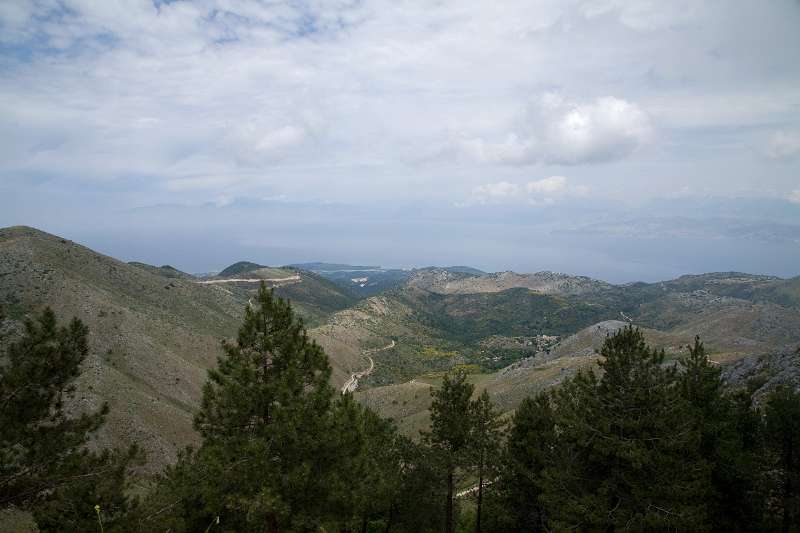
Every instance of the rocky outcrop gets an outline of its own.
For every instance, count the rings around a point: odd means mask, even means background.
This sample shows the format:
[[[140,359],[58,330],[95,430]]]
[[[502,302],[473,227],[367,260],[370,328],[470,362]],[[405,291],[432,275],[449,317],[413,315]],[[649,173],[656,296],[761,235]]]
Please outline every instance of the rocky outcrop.
[[[737,386],[746,386],[754,389],[753,396],[755,403],[759,404],[771,391],[780,386],[787,386],[800,391],[800,345],[786,347],[768,354],[746,357],[726,366],[723,370],[723,378],[728,382]]]

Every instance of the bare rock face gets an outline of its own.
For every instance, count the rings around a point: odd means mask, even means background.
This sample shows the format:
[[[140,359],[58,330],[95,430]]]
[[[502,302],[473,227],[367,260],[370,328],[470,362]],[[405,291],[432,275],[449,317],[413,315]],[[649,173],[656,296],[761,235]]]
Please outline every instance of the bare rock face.
[[[779,386],[788,386],[795,390],[800,390],[800,345],[787,346],[779,350],[767,354],[742,358],[734,363],[725,367],[723,371],[723,379],[734,385],[755,387],[753,397],[756,404],[761,403],[768,394]]]
[[[516,288],[526,288],[541,294],[556,295],[578,295],[594,293],[611,288],[611,284],[582,276],[574,276],[546,271],[529,274],[521,274],[509,271],[480,275],[473,275],[450,271],[443,269],[424,269],[415,273],[409,282],[410,286],[441,294],[467,294],[500,292]]]

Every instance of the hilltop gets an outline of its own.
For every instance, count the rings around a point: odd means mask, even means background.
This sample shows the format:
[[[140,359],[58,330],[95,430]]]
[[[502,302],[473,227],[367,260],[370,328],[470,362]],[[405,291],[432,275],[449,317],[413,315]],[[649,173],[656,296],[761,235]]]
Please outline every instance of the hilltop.
[[[581,276],[574,276],[546,271],[529,274],[520,274],[510,271],[487,274],[475,270],[459,267],[455,269],[428,268],[415,272],[408,284],[416,287],[441,294],[472,294],[504,291],[515,288],[525,288],[544,294],[578,295],[595,293],[612,287],[608,283]]]

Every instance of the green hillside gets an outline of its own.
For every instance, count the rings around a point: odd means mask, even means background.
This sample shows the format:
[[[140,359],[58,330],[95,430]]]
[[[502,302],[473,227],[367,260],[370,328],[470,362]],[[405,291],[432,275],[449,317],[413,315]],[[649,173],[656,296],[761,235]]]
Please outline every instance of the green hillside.
[[[261,265],[254,263],[245,261],[241,261],[233,264],[227,267],[218,273],[218,277],[229,277],[238,275],[247,272],[259,269],[264,267]]]

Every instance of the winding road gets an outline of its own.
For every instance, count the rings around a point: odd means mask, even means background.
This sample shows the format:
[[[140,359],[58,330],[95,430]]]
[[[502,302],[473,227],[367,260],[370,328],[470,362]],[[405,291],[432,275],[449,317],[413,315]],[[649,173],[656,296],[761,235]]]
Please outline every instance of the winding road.
[[[391,343],[383,347],[371,350],[364,351],[363,354],[368,358],[370,363],[369,368],[352,374],[348,381],[342,386],[341,393],[345,394],[348,392],[353,392],[358,386],[358,380],[371,374],[374,369],[374,361],[370,355],[396,347],[396,343],[393,339]]]

